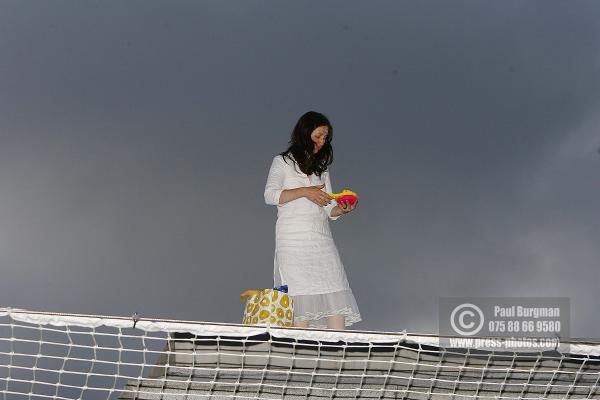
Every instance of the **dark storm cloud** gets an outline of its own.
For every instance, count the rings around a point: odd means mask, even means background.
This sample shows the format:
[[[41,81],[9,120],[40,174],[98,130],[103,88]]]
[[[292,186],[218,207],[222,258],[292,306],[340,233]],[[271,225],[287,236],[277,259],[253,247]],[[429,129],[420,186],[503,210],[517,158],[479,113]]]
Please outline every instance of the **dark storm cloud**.
[[[267,287],[272,283],[275,211],[261,200],[271,156],[284,149],[296,118],[311,108],[329,115],[334,127],[335,163],[331,166],[334,190],[350,186],[362,196],[356,213],[332,223],[335,238],[364,319],[352,329],[435,331],[438,296],[570,296],[574,336],[598,336],[600,325],[595,316],[600,280],[597,211],[600,195],[597,176],[599,166],[600,30],[596,21],[600,8],[596,2],[378,2],[369,7],[349,2],[282,4],[259,2],[140,2],[5,2],[0,7],[0,257],[1,279],[0,304],[31,309],[124,315],[137,310],[148,316],[239,322],[242,309],[237,294],[245,289]]]

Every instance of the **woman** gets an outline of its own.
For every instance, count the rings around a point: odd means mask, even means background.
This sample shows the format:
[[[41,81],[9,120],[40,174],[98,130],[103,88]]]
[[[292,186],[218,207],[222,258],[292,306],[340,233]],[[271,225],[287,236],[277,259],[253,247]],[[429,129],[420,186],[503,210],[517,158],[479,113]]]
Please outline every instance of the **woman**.
[[[288,149],[273,158],[264,193],[265,203],[277,206],[278,214],[276,225],[276,243],[274,257],[274,286],[288,284],[288,294],[294,302],[294,326],[336,329],[342,329],[362,320],[357,304],[348,282],[344,268],[330,231],[329,219],[334,220],[354,210],[358,202],[352,205],[345,202],[335,205],[328,193],[332,193],[328,167],[333,161],[333,153],[331,145],[333,130],[329,120],[320,113],[309,111],[299,119],[293,131]]]

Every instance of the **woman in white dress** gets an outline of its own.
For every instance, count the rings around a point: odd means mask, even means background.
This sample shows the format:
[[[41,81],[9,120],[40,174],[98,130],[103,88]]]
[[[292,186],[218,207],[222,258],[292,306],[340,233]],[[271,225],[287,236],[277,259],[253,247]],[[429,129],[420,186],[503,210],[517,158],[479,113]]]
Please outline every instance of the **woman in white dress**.
[[[293,131],[288,149],[274,157],[269,172],[264,193],[265,203],[277,206],[276,239],[274,258],[274,286],[288,285],[288,294],[293,301],[294,313],[294,326],[336,329],[342,329],[362,320],[357,304],[347,279],[343,264],[331,234],[329,222],[353,211],[358,203],[351,205],[344,201],[337,205],[328,194],[333,192],[327,167],[334,161],[331,144],[333,129],[326,116],[310,110],[299,119]]]

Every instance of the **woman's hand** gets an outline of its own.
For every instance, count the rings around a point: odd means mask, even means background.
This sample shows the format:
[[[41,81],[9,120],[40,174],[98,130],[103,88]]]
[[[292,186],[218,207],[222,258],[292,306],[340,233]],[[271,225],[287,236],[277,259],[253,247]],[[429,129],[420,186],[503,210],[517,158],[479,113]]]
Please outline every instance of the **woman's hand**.
[[[304,188],[304,197],[316,204],[322,207],[330,203],[333,198],[325,192],[320,189],[324,188],[325,184],[319,184],[321,185],[309,186]]]
[[[338,205],[343,214],[346,214],[350,212],[355,209],[358,203],[358,198],[355,203],[354,201],[354,205],[347,201],[342,201],[338,203]]]

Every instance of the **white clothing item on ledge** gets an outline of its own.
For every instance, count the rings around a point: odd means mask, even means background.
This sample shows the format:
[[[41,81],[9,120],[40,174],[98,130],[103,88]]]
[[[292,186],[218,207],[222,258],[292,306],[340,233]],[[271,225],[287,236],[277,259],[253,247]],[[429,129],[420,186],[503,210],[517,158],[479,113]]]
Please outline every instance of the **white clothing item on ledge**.
[[[276,242],[274,256],[274,286],[288,285],[288,293],[293,302],[295,320],[309,321],[309,327],[322,328],[327,326],[327,316],[338,315],[345,315],[345,326],[349,326],[361,320],[360,312],[348,282],[344,267],[331,233],[329,220],[337,220],[341,216],[331,217],[331,211],[336,205],[335,200],[322,208],[304,197],[279,205],[279,198],[282,190],[324,184],[324,192],[333,193],[328,170],[320,176],[304,174],[292,160],[278,155],[273,159],[265,188],[264,197],[267,204],[276,205],[278,209],[278,216],[276,224]]]
[[[361,320],[361,318],[355,298],[350,288],[345,290],[331,293],[312,295],[306,295],[290,296],[293,302],[294,312],[294,319],[300,321],[309,321],[309,327],[320,328],[320,329],[327,328],[327,317],[335,315],[344,315],[344,319],[345,326],[349,326]]]

